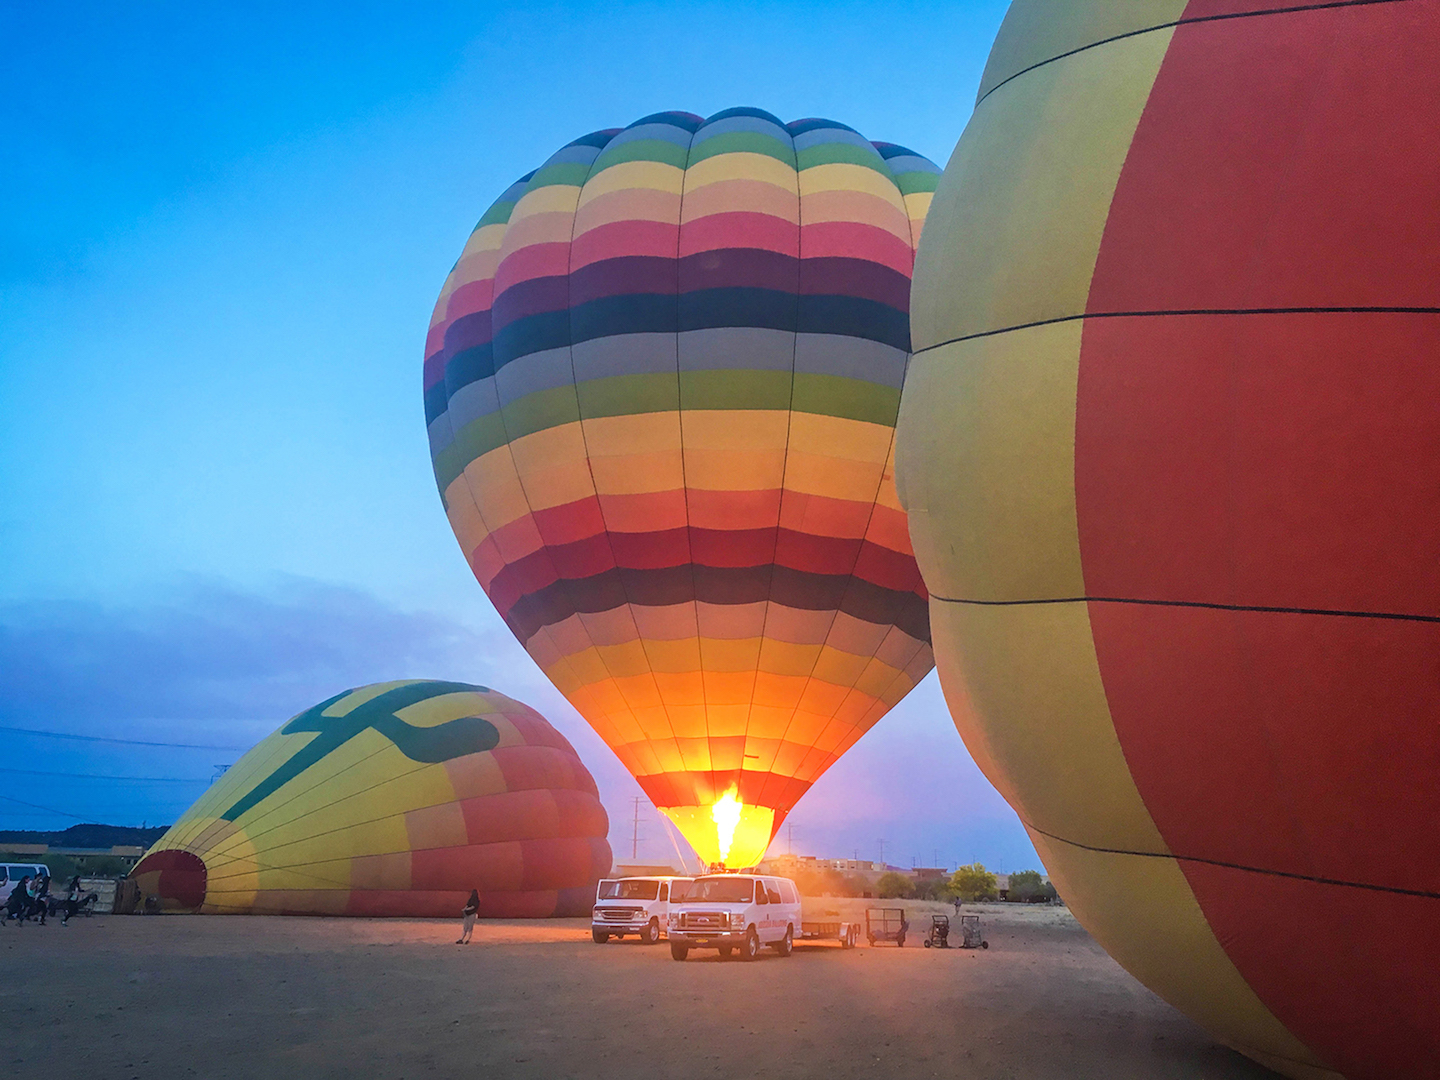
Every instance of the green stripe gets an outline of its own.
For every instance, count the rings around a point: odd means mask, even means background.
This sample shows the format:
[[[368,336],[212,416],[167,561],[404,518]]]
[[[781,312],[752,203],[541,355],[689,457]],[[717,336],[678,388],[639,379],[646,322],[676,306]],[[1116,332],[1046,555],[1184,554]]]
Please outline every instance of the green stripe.
[[[840,376],[804,373],[795,373],[794,411],[829,416],[873,423],[893,428],[896,424],[900,399],[900,390],[866,381]]]
[[[592,177],[609,167],[630,161],[650,161],[670,165],[679,169],[684,169],[687,157],[687,149],[665,140],[634,140],[606,150],[597,158],[590,171]]]
[[[679,382],[675,373],[647,373],[617,376],[585,381],[578,385],[580,415],[586,419],[658,412],[674,411],[679,408]]]
[[[939,175],[921,171],[906,172],[896,176],[896,182],[903,196],[918,192],[935,192],[939,179]]]
[[[525,188],[527,193],[545,186],[565,185],[577,187],[582,186],[589,173],[589,165],[577,162],[560,162],[545,167],[536,172]]]
[[[836,142],[819,144],[798,152],[797,156],[798,166],[801,171],[824,164],[847,163],[868,167],[893,181],[893,174],[877,152],[847,143]]]
[[[579,412],[575,385],[571,384],[528,394],[502,407],[505,427],[511,441],[533,433],[579,420]]]
[[[514,201],[500,200],[493,204],[485,213],[474,228],[478,229],[488,225],[507,223],[515,205]]]
[[[685,371],[680,373],[680,399],[683,410],[788,410],[790,406],[792,375],[787,371],[713,370],[709,371]]]
[[[691,166],[709,158],[728,153],[754,153],[772,157],[792,168],[796,166],[796,156],[792,146],[786,144],[774,137],[762,133],[741,131],[726,133],[707,139],[690,151],[689,162]]]

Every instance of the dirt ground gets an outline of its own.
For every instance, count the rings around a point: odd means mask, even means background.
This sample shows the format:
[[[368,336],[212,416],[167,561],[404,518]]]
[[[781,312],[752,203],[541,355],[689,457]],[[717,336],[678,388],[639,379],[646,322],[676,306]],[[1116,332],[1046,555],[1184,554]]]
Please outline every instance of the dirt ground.
[[[1166,1080],[1275,1080],[1273,1075],[1218,1044],[1124,973],[1062,909],[981,905],[989,950],[924,950],[917,932],[904,948],[800,944],[788,960],[767,951],[753,964],[701,951],[676,964],[663,944],[649,948],[632,939],[596,946],[585,920],[497,921],[478,924],[471,946],[455,946],[459,922],[269,917],[95,917],[58,925],[0,928],[0,1057],[13,1075],[86,1078],[364,1077],[382,1080],[436,1076],[653,1080],[923,1077],[987,1080],[1162,1078]],[[929,905],[906,904],[913,928],[928,924]],[[865,902],[821,901],[859,910]]]

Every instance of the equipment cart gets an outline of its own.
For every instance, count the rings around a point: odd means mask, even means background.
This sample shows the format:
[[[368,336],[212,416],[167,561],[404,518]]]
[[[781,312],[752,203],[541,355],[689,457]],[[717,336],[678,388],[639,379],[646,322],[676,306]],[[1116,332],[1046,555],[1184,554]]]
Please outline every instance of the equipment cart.
[[[908,927],[904,909],[900,908],[869,908],[866,912],[866,934],[869,944],[873,946],[878,942],[886,942],[893,941],[898,947],[903,947]]]
[[[984,938],[980,923],[980,917],[976,915],[962,915],[960,919],[961,941],[961,948],[977,948],[988,949],[988,942]]]
[[[948,938],[950,930],[949,916],[943,915],[932,915],[932,923],[929,935],[924,942],[924,948],[950,948]]]

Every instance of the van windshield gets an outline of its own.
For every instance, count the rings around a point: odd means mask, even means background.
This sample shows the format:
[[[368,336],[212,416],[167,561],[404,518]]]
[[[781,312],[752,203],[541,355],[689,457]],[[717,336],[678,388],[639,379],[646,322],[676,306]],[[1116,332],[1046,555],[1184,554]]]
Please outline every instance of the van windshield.
[[[598,898],[604,900],[655,900],[658,895],[659,882],[651,880],[609,880],[600,882]]]
[[[753,880],[748,878],[718,877],[699,878],[689,885],[685,898],[686,903],[699,902],[749,903],[753,899],[754,885]]]

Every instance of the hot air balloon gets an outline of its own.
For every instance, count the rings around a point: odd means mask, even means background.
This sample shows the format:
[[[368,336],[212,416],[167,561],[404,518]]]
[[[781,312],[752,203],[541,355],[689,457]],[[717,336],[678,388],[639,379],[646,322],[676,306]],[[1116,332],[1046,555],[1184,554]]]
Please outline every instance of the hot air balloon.
[[[899,484],[930,600],[941,680],[960,731],[981,767],[1020,814],[1057,886],[1091,934],[1137,977],[1231,1045],[1289,1077],[1437,1077],[1440,1069],[1440,506],[1440,88],[1440,4],[1056,3],[1018,0],[1007,15],[983,78],[976,110],[946,170],[918,257],[912,315],[916,346],[899,422]]]
[[[754,865],[794,803],[826,769],[932,668],[925,596],[893,487],[892,438],[909,346],[907,311],[913,252],[939,169],[916,154],[824,119],[784,123],[760,109],[731,109],[709,118],[666,112],[576,139],[506,191],[482,217],[438,298],[426,348],[425,397],[435,475],[453,530],[480,584],[530,655],[605,740],[708,864]]]
[[[244,755],[151,848],[130,874],[143,897],[156,896],[163,911],[443,917],[456,916],[473,888],[480,891],[482,917],[577,916],[589,912],[598,878],[609,870],[608,821],[589,773],[565,738],[534,710],[486,687],[437,680],[378,683],[340,693],[299,714]]]

